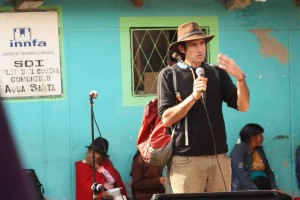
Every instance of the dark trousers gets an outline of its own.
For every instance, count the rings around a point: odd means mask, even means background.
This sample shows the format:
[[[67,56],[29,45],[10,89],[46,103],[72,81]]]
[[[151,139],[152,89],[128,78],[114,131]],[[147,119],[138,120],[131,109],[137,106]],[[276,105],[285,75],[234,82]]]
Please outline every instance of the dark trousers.
[[[271,190],[271,186],[268,178],[264,177],[259,177],[254,180],[253,181],[259,190]],[[279,199],[280,200],[292,200],[291,196],[287,195],[289,194],[284,194],[277,192]]]

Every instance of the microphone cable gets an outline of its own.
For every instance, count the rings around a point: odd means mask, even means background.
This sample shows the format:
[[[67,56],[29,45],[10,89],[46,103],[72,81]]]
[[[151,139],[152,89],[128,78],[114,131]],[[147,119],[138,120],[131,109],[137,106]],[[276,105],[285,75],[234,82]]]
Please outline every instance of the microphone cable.
[[[215,144],[215,139],[211,124],[207,110],[205,105],[203,104],[204,105],[204,109],[207,117],[210,130],[212,137],[214,148],[215,158],[216,156],[218,166],[220,170],[223,182],[225,189],[226,192],[228,192],[226,185],[225,179],[220,165],[217,153],[216,142]]]
[[[216,158],[219,170],[220,170],[223,182],[225,189],[226,192],[228,192],[228,188],[227,190],[225,179],[220,165],[217,153],[216,142],[215,143],[215,138],[211,124],[211,123],[207,110],[206,106],[204,101],[201,101],[202,104],[205,111],[209,126],[213,142],[214,150],[214,154]],[[191,71],[194,79],[195,81],[195,74],[192,68],[190,67],[189,68]],[[203,68],[204,70],[204,67]]]

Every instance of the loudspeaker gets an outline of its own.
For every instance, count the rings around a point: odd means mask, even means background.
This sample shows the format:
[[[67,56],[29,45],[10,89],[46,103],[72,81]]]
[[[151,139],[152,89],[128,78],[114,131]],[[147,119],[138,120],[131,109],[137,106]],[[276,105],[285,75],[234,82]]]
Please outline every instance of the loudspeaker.
[[[263,190],[260,190],[256,191],[247,191],[227,192],[214,192],[194,193],[189,193],[169,194],[154,194],[151,199],[152,200],[278,200],[278,195],[276,191]]]
[[[36,192],[37,198],[39,200],[45,200],[44,194],[44,190],[43,186],[40,182],[36,174],[34,169],[24,169],[22,170],[29,185],[30,184],[32,185]]]

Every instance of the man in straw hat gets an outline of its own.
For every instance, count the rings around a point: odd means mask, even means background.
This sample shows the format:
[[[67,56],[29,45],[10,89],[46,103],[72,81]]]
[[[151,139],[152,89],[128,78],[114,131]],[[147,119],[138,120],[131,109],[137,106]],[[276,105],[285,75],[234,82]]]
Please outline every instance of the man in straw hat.
[[[177,80],[177,91],[174,91],[173,82],[173,73],[170,67],[164,68],[160,73],[158,81],[158,86],[159,114],[163,122],[166,126],[175,128],[174,137],[174,142],[173,157],[171,161],[171,169],[170,174],[172,189],[174,193],[210,192],[231,191],[231,171],[230,160],[227,155],[228,149],[226,137],[225,125],[222,112],[222,103],[226,102],[229,107],[245,112],[249,110],[249,93],[244,73],[234,60],[223,54],[218,54],[218,60],[219,66],[205,63],[207,43],[215,36],[205,34],[196,22],[190,22],[178,26],[178,40],[169,46],[169,50],[177,55],[180,61],[172,67],[175,69]],[[229,75],[229,74],[236,78],[236,86]],[[176,95],[178,91],[181,95]]]

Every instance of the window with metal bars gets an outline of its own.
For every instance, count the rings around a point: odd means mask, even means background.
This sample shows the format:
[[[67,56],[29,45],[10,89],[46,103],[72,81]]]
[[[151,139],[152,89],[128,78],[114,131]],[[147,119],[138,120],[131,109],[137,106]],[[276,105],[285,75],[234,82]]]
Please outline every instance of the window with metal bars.
[[[177,40],[177,27],[171,28],[170,27],[166,28],[158,27],[160,28],[146,28],[130,27],[131,43],[131,53],[132,75],[132,88],[133,96],[142,96],[153,95],[157,93],[157,83],[158,75],[161,69],[169,65],[172,65],[178,61],[176,59],[172,58],[171,54],[168,50],[169,45]],[[208,27],[203,27],[203,31],[208,34]],[[207,48],[207,53],[209,52],[209,48]]]

